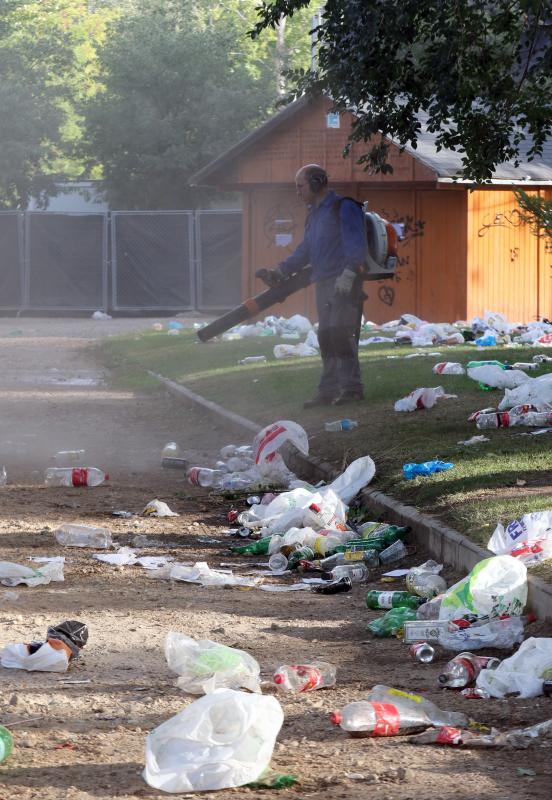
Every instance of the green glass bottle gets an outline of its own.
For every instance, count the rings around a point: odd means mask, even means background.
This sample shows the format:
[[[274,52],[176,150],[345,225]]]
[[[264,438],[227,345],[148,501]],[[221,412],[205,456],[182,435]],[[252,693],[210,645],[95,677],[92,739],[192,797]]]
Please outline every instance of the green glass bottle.
[[[234,548],[232,548],[233,552],[237,554],[256,555],[268,554],[270,543],[272,537],[268,536],[257,540],[247,545]]]
[[[367,627],[370,632],[375,636],[381,638],[396,635],[400,635],[404,627],[405,621],[412,621],[417,618],[417,614],[416,610],[407,607],[391,608],[385,615],[369,623]]]
[[[288,560],[288,569],[294,569],[298,567],[300,561],[303,560],[311,561],[315,559],[315,555],[313,550],[309,546],[304,546],[299,549],[295,550],[289,555]]]
[[[1,763],[8,759],[11,754],[13,750],[13,739],[11,734],[9,730],[2,726],[0,726],[0,763]]]
[[[343,545],[339,545],[333,552],[342,552],[364,550],[373,550],[380,552],[399,539],[403,540],[411,529],[407,527],[389,526],[389,528],[379,535],[365,539],[353,539]]]
[[[405,591],[382,591],[372,590],[367,593],[366,598],[366,604],[369,609],[385,609],[405,607],[413,609],[417,609],[424,601],[423,598]]]

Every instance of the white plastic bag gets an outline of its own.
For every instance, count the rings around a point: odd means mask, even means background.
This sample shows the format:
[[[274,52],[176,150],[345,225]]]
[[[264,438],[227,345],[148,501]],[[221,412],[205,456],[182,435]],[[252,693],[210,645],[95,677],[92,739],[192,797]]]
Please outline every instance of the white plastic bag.
[[[523,560],[526,564],[540,561],[552,557],[552,509],[544,511],[527,513],[518,520],[511,521],[505,528],[501,523],[498,524],[489,541],[487,547],[490,551],[498,555],[503,554],[511,554]],[[532,547],[535,552],[530,552]]]
[[[352,499],[358,494],[360,490],[369,484],[373,479],[376,470],[374,460],[369,456],[364,456],[353,461],[340,476],[333,481],[328,487],[323,487],[319,490],[321,495],[324,497],[331,492],[335,493],[345,504],[349,504]]]
[[[66,672],[69,664],[69,656],[64,648],[57,649],[51,646],[48,642],[44,642],[40,648],[30,655],[25,643],[7,645],[0,653],[0,662],[3,667],[8,668],[22,669],[29,671]]]
[[[173,793],[217,790],[241,786],[256,780],[270,763],[276,738],[285,718],[279,702],[275,697],[244,693],[228,689],[220,689],[193,702],[181,712],[150,732],[146,740],[144,779],[152,788]]]
[[[279,449],[285,442],[289,441],[303,453],[308,454],[309,450],[308,437],[306,432],[301,426],[294,422],[289,420],[281,420],[267,426],[256,435],[253,444],[255,463],[259,465],[264,462],[270,462],[274,457]]]
[[[180,515],[172,511],[166,502],[154,499],[147,503],[142,513],[144,516],[161,517],[176,517]]]
[[[439,362],[433,366],[432,372],[435,374],[444,374],[461,375],[465,374],[465,370],[461,363],[455,362]]]
[[[509,555],[503,555],[485,559],[478,563],[467,576],[446,591],[440,606],[439,618],[447,620],[459,619],[467,615],[497,617],[505,615],[520,616],[527,602],[527,570],[524,564]]]
[[[48,584],[52,581],[64,582],[64,561],[57,561],[51,561],[46,563],[38,570],[11,562],[0,561],[0,583],[7,586],[13,587],[21,584],[25,584],[30,587],[46,584]]]
[[[245,651],[223,645],[210,640],[197,640],[177,632],[169,632],[165,641],[165,654],[169,668],[178,675],[177,686],[184,691],[194,694],[209,694],[220,688],[238,689],[244,688],[254,692],[260,692],[259,674],[260,668],[256,660]]]
[[[494,388],[505,389],[513,389],[532,379],[525,372],[515,369],[506,370],[497,365],[480,365],[482,366],[472,367],[467,369],[467,374],[469,378],[478,382]]]
[[[405,397],[395,402],[394,406],[394,410],[400,412],[409,411],[414,411],[418,409],[431,409],[436,403],[438,398],[445,395],[443,387],[437,387],[433,388],[420,388],[413,391]]]
[[[486,689],[492,697],[502,698],[507,694],[519,692],[520,698],[531,698],[542,694],[542,688],[543,680],[552,678],[552,638],[541,638],[531,637],[522,643],[518,651],[509,658],[502,661],[495,670],[482,670],[476,681],[477,687]]]
[[[552,404],[552,371],[537,378],[530,378],[526,381],[517,387],[512,389],[506,389],[504,397],[500,402],[498,407],[500,411],[506,410],[514,407],[518,405],[529,404],[537,405],[546,404]]]

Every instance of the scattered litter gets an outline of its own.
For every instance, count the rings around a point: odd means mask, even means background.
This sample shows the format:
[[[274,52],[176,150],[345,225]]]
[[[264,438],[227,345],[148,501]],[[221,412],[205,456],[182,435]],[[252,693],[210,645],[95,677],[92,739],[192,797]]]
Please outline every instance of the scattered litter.
[[[99,310],[97,310],[92,314],[91,319],[98,321],[102,321],[111,320],[112,318],[113,317],[106,313]]]
[[[490,441],[489,438],[483,435],[473,435],[470,439],[462,441],[457,441],[457,445],[470,446]]]
[[[88,629],[84,623],[73,620],[67,620],[56,626],[50,626],[47,630],[46,641],[27,644],[13,644],[5,646],[0,653],[0,662],[2,666],[8,668],[23,669],[27,671],[67,672],[70,661],[78,656],[88,639]]]
[[[476,683],[477,687],[485,689],[492,697],[501,698],[514,693],[523,698],[532,698],[543,694],[543,680],[552,677],[552,639],[531,637],[521,644],[517,652],[508,658],[503,660],[497,668],[488,672],[484,670],[478,675]]]
[[[552,510],[533,512],[523,515],[520,520],[514,520],[505,527],[499,522],[488,543],[487,548],[497,555],[509,554],[521,560],[527,565],[537,563],[552,556]]]
[[[420,388],[413,391],[405,397],[395,402],[394,406],[394,410],[398,412],[409,412],[422,409],[431,409],[436,403],[439,398],[444,399],[455,398],[456,395],[446,394],[442,386],[432,388]]]
[[[335,686],[336,680],[336,667],[327,662],[319,661],[311,663],[298,665],[295,664],[279,666],[273,676],[273,682],[279,687],[288,691],[299,693],[311,691],[317,689],[327,688]]]
[[[221,571],[213,570],[208,566],[206,562],[197,562],[192,566],[187,566],[180,564],[176,564],[172,565],[167,576],[168,579],[199,584],[203,586],[233,586],[251,588],[258,586],[262,583],[262,578],[257,578],[233,575],[231,570],[227,571]]]
[[[57,487],[61,486],[84,487],[95,487],[102,484],[109,479],[109,475],[96,467],[79,467],[75,468],[67,467],[51,467],[46,469],[45,478],[45,482],[47,486]]]
[[[222,689],[194,701],[181,712],[149,733],[146,742],[146,762],[143,778],[152,788],[174,793],[217,790],[241,786],[258,779],[270,763],[276,738],[282,725],[284,717],[280,702],[274,697]]]
[[[403,476],[405,480],[410,480],[416,477],[423,476],[427,476],[454,468],[454,464],[449,462],[445,462],[438,460],[429,461],[420,463],[408,463],[403,465]]]
[[[475,622],[464,627],[455,626],[455,630],[445,629],[439,632],[438,643],[447,649],[459,651],[470,650],[477,650],[485,648],[504,649],[511,649],[519,642],[523,641],[525,626],[536,619],[532,614],[525,616],[515,616],[502,619],[495,619],[489,622]]]
[[[253,692],[260,692],[260,667],[256,660],[245,651],[230,647],[208,640],[196,640],[181,633],[169,632],[165,641],[165,654],[169,668],[178,675],[177,686],[184,691],[193,694],[209,694],[219,689],[246,689]]]
[[[346,419],[339,420],[330,422],[326,422],[324,426],[326,432],[331,432],[346,431],[351,430],[358,427],[358,422],[354,420]]]
[[[13,738],[9,730],[3,726],[0,725],[0,764],[7,760],[10,756],[13,751]]]
[[[438,681],[441,688],[446,688],[455,689],[468,687],[474,683],[476,679],[483,669],[493,670],[497,668],[500,663],[498,658],[477,656],[468,652],[462,652],[449,661],[440,673],[438,677]]]
[[[55,453],[52,459],[56,465],[61,467],[78,466],[83,464],[87,452],[83,449],[78,449],[76,450],[62,450]]]
[[[253,364],[260,363],[264,363],[268,360],[265,355],[259,355],[257,356],[252,356],[246,357],[238,361],[238,364],[243,365]]]
[[[454,362],[439,362],[433,366],[432,372],[435,374],[443,374],[462,375],[466,372],[464,368],[460,363]]]
[[[107,549],[113,545],[111,533],[105,528],[76,523],[65,523],[53,532],[58,543],[67,547],[81,547]]]
[[[40,570],[36,570],[30,567],[11,562],[0,561],[0,583],[6,586],[13,587],[22,584],[32,587],[45,584],[49,584],[51,581],[64,582],[64,563],[58,560],[47,562]]]
[[[411,731],[438,725],[451,725],[468,726],[468,717],[460,712],[451,712],[443,711],[430,701],[418,695],[412,694],[381,685],[377,685],[370,691],[366,700],[349,703],[340,711],[331,714],[330,719],[333,725],[338,725],[353,737],[385,737],[404,734]]]
[[[150,500],[141,513],[145,516],[162,517],[176,517],[180,515],[172,511],[166,503],[157,499]]]
[[[122,518],[128,519],[133,517],[134,515],[132,512],[124,510],[117,510],[112,512],[112,516]]]
[[[456,620],[466,616],[486,617],[490,618],[521,615],[527,601],[527,569],[523,563],[509,555],[501,555],[482,560],[476,564],[468,575],[445,592],[441,603],[439,615],[441,619]]]

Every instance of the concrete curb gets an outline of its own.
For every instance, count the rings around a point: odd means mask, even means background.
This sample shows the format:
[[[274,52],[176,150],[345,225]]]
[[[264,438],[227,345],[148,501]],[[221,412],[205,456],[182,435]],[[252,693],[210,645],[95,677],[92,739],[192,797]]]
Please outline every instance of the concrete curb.
[[[384,514],[391,523],[411,527],[414,540],[436,559],[462,572],[469,572],[476,563],[492,555],[489,551],[472,542],[457,531],[401,502],[372,488],[368,487],[361,492],[363,503],[378,516]],[[336,478],[339,472],[330,464],[313,456],[306,456],[291,445],[284,445],[281,452],[288,467],[310,482],[327,481]],[[150,372],[172,392],[195,402],[254,433],[259,431],[259,426],[247,419],[225,409],[221,406],[158,374]],[[528,603],[532,611],[541,619],[552,619],[552,586],[529,574],[528,579],[529,596]]]

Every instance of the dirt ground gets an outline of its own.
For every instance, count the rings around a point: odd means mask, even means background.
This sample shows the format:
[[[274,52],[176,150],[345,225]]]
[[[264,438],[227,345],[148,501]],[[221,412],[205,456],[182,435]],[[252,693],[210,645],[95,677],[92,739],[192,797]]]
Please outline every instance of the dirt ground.
[[[0,767],[0,800],[99,800],[167,797],[149,788],[142,779],[145,734],[193,700],[178,689],[165,661],[162,642],[170,629],[244,648],[259,661],[265,680],[281,664],[320,658],[338,665],[337,688],[295,696],[279,695],[286,716],[272,759],[272,768],[298,776],[298,785],[281,791],[242,788],[213,793],[213,797],[363,798],[369,795],[377,800],[428,800],[432,798],[541,799],[550,797],[552,740],[522,752],[415,747],[400,737],[385,740],[351,739],[328,723],[328,713],[353,699],[360,699],[375,682],[421,692],[446,709],[463,710],[482,722],[506,729],[552,717],[552,699],[467,700],[453,692],[438,691],[436,679],[446,654],[434,665],[411,663],[406,646],[396,640],[372,640],[365,624],[377,615],[364,607],[365,585],[345,595],[323,596],[306,592],[283,594],[211,588],[154,580],[140,567],[117,568],[92,560],[90,551],[59,547],[52,533],[61,522],[75,521],[106,526],[120,545],[129,545],[138,533],[158,541],[143,554],[170,554],[180,561],[206,560],[212,566],[239,559],[248,573],[252,561],[230,555],[225,515],[229,505],[217,497],[191,496],[180,472],[160,468],[160,450],[167,441],[176,438],[192,461],[212,460],[223,443],[248,443],[249,435],[164,392],[143,396],[109,389],[91,354],[90,343],[99,336],[151,326],[152,320],[127,320],[99,323],[88,320],[0,320],[1,415],[0,420],[0,461],[8,470],[8,485],[1,489],[0,559],[27,564],[29,556],[66,556],[65,581],[34,588],[18,587],[15,601],[0,588],[0,644],[43,639],[47,626],[69,617],[87,622],[91,635],[82,655],[67,674],[28,673],[0,668],[0,724],[12,726],[16,746],[12,757]],[[89,463],[110,471],[110,482],[93,490],[44,487],[43,472],[55,450],[86,448]],[[139,516],[148,500],[158,497],[181,515],[167,520]],[[131,520],[112,517],[112,512],[123,508],[136,514]],[[537,622],[532,635],[550,635],[551,627]],[[422,561],[425,554],[413,552],[407,565]],[[533,769],[536,776],[518,776],[517,768]],[[377,573],[368,588],[384,588]]]

